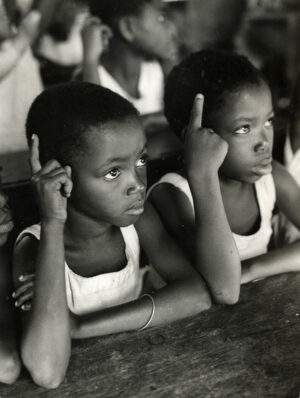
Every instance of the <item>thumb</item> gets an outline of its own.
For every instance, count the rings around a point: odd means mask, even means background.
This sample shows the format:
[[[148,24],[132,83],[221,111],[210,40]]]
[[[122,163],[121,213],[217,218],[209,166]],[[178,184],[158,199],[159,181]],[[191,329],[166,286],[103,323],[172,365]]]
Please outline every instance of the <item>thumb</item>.
[[[190,118],[190,127],[197,128],[201,128],[202,126],[203,105],[204,101],[204,96],[201,94],[197,94],[194,100]]]

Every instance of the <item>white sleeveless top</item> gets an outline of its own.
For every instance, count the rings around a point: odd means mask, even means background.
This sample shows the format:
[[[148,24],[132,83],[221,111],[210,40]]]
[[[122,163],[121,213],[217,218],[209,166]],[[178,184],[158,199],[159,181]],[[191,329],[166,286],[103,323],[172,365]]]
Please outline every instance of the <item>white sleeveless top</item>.
[[[272,226],[271,222],[273,209],[275,204],[275,198],[276,196],[274,183],[272,175],[271,173],[260,178],[255,184],[256,195],[260,212],[261,222],[259,230],[255,234],[243,236],[233,233],[233,236],[238,249],[241,260],[243,260],[254,257],[267,252],[268,245],[272,232]],[[159,181],[149,189],[148,196],[155,186],[162,183],[169,183],[177,188],[186,195],[194,211],[194,204],[192,194],[187,179],[176,173],[168,173],[162,177]]]
[[[138,88],[140,94],[140,98],[135,98],[125,91],[109,72],[101,65],[99,65],[98,70],[101,85],[115,92],[131,102],[140,113],[141,115],[153,113],[162,111],[163,107],[164,77],[161,66],[158,62],[143,62],[141,66],[141,70]]]
[[[65,275],[67,300],[69,309],[74,313],[80,315],[85,314],[131,301],[136,299],[140,296],[143,285],[143,276],[148,269],[147,267],[139,268],[140,254],[140,248],[138,236],[134,226],[131,225],[120,229],[125,243],[125,249],[127,260],[127,265],[119,271],[110,273],[101,274],[91,277],[84,277],[77,274],[72,271],[65,261]],[[21,232],[16,241],[16,245],[26,235],[32,235],[38,240],[40,240],[41,229],[40,224],[35,224]]]

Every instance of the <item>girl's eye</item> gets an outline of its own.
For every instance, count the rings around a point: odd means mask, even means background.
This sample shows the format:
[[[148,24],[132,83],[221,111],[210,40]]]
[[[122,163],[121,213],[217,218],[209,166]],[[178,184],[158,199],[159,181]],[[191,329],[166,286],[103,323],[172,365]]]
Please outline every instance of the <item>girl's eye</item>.
[[[268,119],[265,123],[265,127],[269,128],[273,127],[274,123],[274,117],[272,117]]]
[[[143,156],[139,159],[138,160],[136,164],[137,167],[141,167],[146,166],[147,162],[147,158],[145,154],[144,156]]]
[[[103,177],[108,180],[113,180],[117,178],[120,174],[120,170],[116,168],[111,170]]]
[[[243,126],[239,128],[234,131],[235,134],[246,134],[250,132],[250,126],[248,125],[244,125],[246,126]]]

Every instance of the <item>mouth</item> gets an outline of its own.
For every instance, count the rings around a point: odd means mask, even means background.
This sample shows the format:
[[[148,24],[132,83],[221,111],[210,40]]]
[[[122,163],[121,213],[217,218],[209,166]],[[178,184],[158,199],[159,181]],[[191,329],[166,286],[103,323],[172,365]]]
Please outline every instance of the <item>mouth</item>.
[[[260,176],[271,173],[272,169],[272,157],[268,157],[259,162],[255,167],[254,172],[254,174]]]
[[[10,232],[14,227],[14,222],[10,219],[8,219],[1,222],[0,229],[0,235],[2,234],[6,234]]]
[[[144,199],[140,199],[135,202],[134,202],[132,206],[131,206],[127,209],[126,213],[132,215],[140,215],[144,210]]]

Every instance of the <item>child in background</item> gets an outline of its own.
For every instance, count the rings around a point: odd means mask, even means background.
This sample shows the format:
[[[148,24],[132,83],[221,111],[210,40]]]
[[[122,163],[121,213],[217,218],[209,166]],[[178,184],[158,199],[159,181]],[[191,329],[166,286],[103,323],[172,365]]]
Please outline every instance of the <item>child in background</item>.
[[[18,353],[17,332],[17,319],[12,299],[10,297],[12,289],[12,277],[10,257],[10,251],[7,240],[9,232],[12,230],[14,225],[12,219],[11,213],[7,204],[7,198],[1,190],[0,193],[0,265],[1,269],[0,276],[0,382],[10,384],[14,382],[19,376],[21,365]]]
[[[88,7],[85,0],[63,0],[59,5],[53,18],[46,31],[40,38],[35,49],[35,54],[39,60],[42,79],[45,87],[51,85],[69,81],[73,79],[78,69],[82,62],[83,56],[83,52],[81,35],[81,31],[88,14]]]
[[[165,113],[172,129],[184,139],[185,153],[185,169],[180,173],[170,173],[164,176],[150,193],[150,199],[159,212],[167,227],[196,264],[197,268],[206,281],[215,300],[222,303],[236,303],[239,297],[240,284],[271,275],[300,270],[300,241],[268,253],[268,244],[272,231],[271,224],[272,212],[275,205],[299,228],[300,224],[300,189],[296,182],[282,166],[272,160],[273,130],[273,109],[270,90],[262,75],[246,58],[232,53],[204,50],[189,56],[170,73],[166,86],[165,101]]]
[[[114,91],[133,103],[143,117],[144,125],[155,123],[167,124],[162,112],[163,106],[164,75],[160,62],[164,64],[172,61],[174,66],[177,58],[177,47],[175,35],[175,27],[164,15],[162,0],[131,0],[127,1],[119,0],[96,0],[91,2],[90,9],[92,15],[100,19],[98,23],[92,18],[84,33],[84,80],[99,84]]]
[[[0,154],[4,153],[21,151],[27,149],[24,131],[24,126],[27,113],[30,106],[33,100],[42,90],[42,84],[40,79],[38,66],[32,55],[30,46],[37,37],[41,14],[37,11],[30,11],[20,24],[17,33],[15,33],[10,20],[8,25],[10,29],[0,39],[0,133],[1,147]],[[4,14],[5,9],[3,6],[2,10]]]
[[[23,362],[36,383],[47,388],[57,387],[62,381],[68,365],[72,338],[98,336],[160,325],[198,313],[210,306],[210,298],[201,278],[180,250],[169,237],[162,226],[159,218],[150,204],[144,204],[146,185],[146,139],[135,109],[129,102],[108,89],[89,83],[72,83],[50,88],[37,97],[30,110],[27,121],[27,136],[29,141],[35,133],[31,146],[31,162],[35,187],[40,209],[41,223],[24,230],[17,240],[14,256],[15,295],[20,306],[32,299],[31,311],[23,312],[23,332],[21,340],[21,354]],[[140,246],[157,272],[165,281],[155,293],[142,295],[143,281],[147,267],[140,268]],[[34,290],[20,283],[19,275],[35,273]]]

